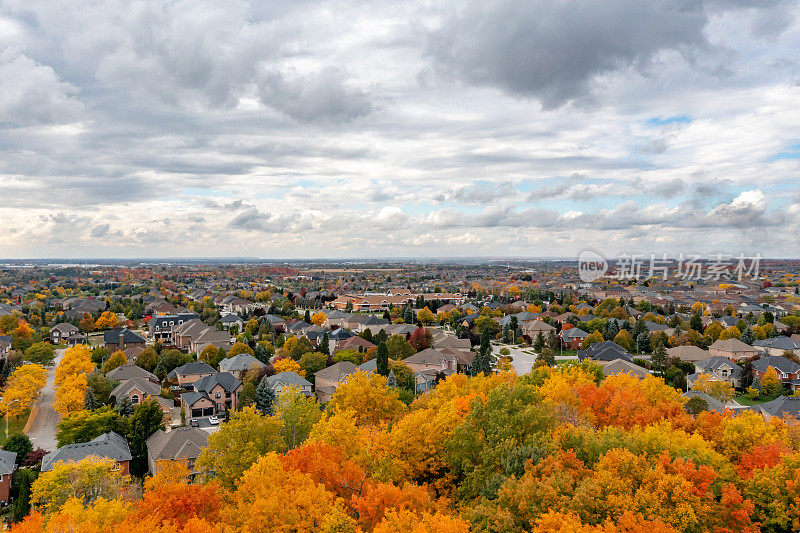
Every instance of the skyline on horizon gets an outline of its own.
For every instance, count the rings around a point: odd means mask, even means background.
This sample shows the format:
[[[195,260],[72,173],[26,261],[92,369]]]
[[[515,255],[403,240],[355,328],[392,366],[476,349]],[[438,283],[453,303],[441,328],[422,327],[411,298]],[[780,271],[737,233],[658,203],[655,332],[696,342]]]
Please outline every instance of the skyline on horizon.
[[[611,259],[621,253],[723,254],[792,259],[800,257],[799,102],[800,4],[783,0],[761,2],[605,0],[588,5],[577,0],[524,2],[298,2],[284,5],[242,0],[91,4],[79,9],[64,0],[30,3],[12,0],[0,4],[0,198],[0,256],[15,259],[132,259],[253,258],[258,260],[329,259],[567,258],[592,249]]]

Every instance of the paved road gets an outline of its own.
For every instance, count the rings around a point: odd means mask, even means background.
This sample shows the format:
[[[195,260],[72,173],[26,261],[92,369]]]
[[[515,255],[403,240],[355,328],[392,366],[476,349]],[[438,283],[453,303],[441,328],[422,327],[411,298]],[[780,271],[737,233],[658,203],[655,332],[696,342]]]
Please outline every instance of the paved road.
[[[500,349],[504,348],[508,348],[512,359],[511,364],[517,374],[521,376],[530,373],[534,366],[536,360],[536,356],[524,352],[519,347],[512,345],[508,345],[497,342],[493,343],[493,353],[496,357],[500,357]],[[526,350],[534,351],[532,349],[528,348]]]
[[[54,394],[54,372],[61,359],[64,354],[65,349],[58,349],[56,352],[55,362],[52,368],[48,370],[47,383],[40,396],[32,413],[28,428],[27,435],[32,439],[34,448],[41,448],[48,451],[53,451],[57,448],[56,433],[58,424],[61,420],[61,415],[56,412],[53,408]]]

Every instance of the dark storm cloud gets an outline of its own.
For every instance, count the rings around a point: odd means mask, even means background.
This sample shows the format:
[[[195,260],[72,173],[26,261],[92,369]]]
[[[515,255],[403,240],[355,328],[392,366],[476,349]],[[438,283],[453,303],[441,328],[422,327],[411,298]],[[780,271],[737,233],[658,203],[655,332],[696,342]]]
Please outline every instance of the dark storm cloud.
[[[553,109],[575,100],[585,100],[591,96],[594,80],[602,75],[629,68],[647,72],[661,51],[676,51],[689,60],[711,47],[703,31],[709,21],[709,12],[738,7],[769,7],[770,3],[744,2],[737,4],[714,3],[709,9],[699,0],[610,0],[586,2],[581,0],[551,0],[529,1],[505,0],[486,2],[474,0],[455,12],[430,34],[428,51],[443,73],[449,73],[474,84],[498,87],[514,95],[537,98],[545,109]]]

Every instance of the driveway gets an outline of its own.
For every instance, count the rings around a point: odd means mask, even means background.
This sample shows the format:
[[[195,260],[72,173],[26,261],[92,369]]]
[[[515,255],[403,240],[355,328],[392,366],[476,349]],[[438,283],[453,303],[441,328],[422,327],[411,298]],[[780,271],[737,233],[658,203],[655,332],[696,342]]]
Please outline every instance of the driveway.
[[[65,349],[56,349],[55,354],[55,361],[53,365],[48,371],[47,382],[40,396],[32,410],[26,433],[32,439],[34,448],[41,448],[47,451],[54,451],[57,447],[56,434],[57,426],[61,421],[61,416],[53,409],[54,395],[54,372],[64,354]]]

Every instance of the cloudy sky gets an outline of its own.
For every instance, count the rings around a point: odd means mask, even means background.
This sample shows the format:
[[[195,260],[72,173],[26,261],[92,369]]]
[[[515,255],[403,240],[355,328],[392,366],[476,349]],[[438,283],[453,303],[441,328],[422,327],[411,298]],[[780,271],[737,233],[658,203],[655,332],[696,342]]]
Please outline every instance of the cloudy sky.
[[[0,257],[164,257],[187,256],[328,257],[429,256],[573,256],[587,247],[605,253],[755,253],[775,257],[799,257],[800,203],[800,7],[793,1],[697,0],[500,0],[312,1],[148,1],[2,0],[0,14]]]

